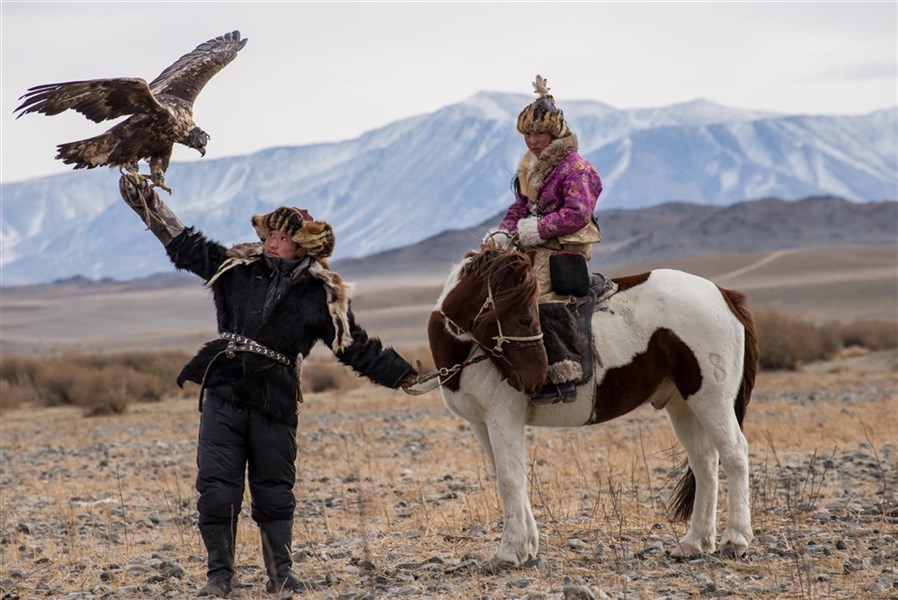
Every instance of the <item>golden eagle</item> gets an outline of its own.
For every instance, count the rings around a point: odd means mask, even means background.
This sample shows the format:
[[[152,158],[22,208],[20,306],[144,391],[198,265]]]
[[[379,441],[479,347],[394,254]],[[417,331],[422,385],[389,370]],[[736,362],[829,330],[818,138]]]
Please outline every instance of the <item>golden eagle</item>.
[[[95,122],[132,115],[99,136],[75,142],[60,144],[56,158],[79,169],[106,166],[123,168],[139,180],[138,163],[142,158],[148,161],[151,169],[150,178],[155,186],[171,191],[165,184],[165,175],[175,142],[197,149],[203,157],[210,135],[195,125],[192,116],[193,104],[200,91],[211,78],[234,59],[248,39],[241,39],[239,31],[233,31],[200,44],[192,51],[178,59],[149,84],[142,78],[99,79],[40,85],[30,88],[22,97],[17,118],[27,113],[58,114],[71,108]]]

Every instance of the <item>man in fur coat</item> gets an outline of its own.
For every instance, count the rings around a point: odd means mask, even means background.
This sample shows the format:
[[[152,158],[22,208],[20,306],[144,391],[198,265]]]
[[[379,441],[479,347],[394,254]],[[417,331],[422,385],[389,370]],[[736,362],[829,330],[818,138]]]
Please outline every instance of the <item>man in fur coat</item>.
[[[556,108],[545,79],[537,75],[533,85],[538,98],[522,110],[517,119],[517,129],[524,137],[528,150],[520,162],[513,183],[515,198],[497,228],[488,233],[484,243],[488,246],[505,246],[513,244],[521,250],[532,251],[534,262],[533,271],[540,285],[540,311],[549,362],[548,382],[531,401],[535,403],[574,400],[575,383],[585,373],[573,339],[577,334],[576,327],[566,307],[570,296],[557,294],[553,287],[549,264],[552,254],[561,251],[583,256],[583,276],[588,280],[586,265],[592,254],[592,244],[600,241],[599,230],[594,218],[594,210],[602,188],[600,176],[593,165],[578,153],[578,140],[565,121],[563,112]]]
[[[391,348],[386,348],[356,323],[349,305],[349,290],[339,276],[328,269],[327,260],[334,248],[334,234],[329,223],[314,220],[306,210],[282,206],[270,213],[253,216],[251,223],[261,241],[227,248],[182,224],[151,187],[138,187],[127,175],[120,179],[120,193],[165,247],[174,267],[200,275],[212,289],[220,337],[205,344],[181,371],[177,382],[191,381],[201,385],[197,488],[200,533],[208,553],[207,583],[199,594],[224,597],[230,594],[234,572],[235,540],[247,466],[253,517],[260,528],[264,561],[269,578],[267,592],[288,594],[303,588],[292,571],[291,545],[295,498],[293,492],[297,451],[296,433],[302,362],[317,341],[324,341],[341,361],[378,384],[392,388],[413,386],[416,371]]]

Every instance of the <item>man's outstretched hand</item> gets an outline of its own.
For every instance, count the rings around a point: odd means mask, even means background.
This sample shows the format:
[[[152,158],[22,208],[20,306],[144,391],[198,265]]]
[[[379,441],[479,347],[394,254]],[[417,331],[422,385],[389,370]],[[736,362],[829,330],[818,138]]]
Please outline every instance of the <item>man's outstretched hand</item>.
[[[120,195],[126,204],[135,211],[150,231],[166,246],[183,230],[184,226],[166,204],[160,200],[154,186],[149,185],[144,178],[136,179],[129,174],[123,174],[119,180]]]

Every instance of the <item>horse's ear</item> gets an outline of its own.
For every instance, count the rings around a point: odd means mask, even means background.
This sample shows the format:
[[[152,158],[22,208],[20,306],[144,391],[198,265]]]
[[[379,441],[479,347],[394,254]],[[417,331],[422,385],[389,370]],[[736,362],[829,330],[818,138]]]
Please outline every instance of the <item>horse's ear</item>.
[[[528,257],[531,267],[535,264],[536,254],[536,250],[530,250],[524,253]]]

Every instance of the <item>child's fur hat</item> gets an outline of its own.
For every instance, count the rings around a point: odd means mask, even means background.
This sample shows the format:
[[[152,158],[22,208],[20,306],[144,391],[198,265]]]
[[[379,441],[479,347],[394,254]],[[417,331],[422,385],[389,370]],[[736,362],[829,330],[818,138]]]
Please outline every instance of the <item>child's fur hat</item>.
[[[563,111],[556,108],[553,96],[549,94],[549,90],[546,79],[537,74],[535,80],[532,84],[535,92],[539,95],[537,99],[522,110],[517,119],[517,129],[521,134],[536,133],[549,133],[555,139],[566,137],[572,134],[565,121]]]

